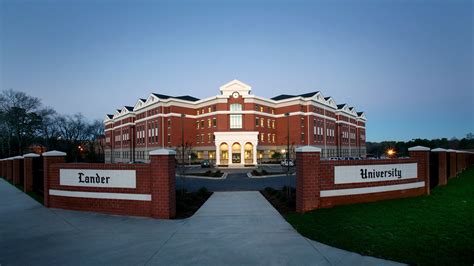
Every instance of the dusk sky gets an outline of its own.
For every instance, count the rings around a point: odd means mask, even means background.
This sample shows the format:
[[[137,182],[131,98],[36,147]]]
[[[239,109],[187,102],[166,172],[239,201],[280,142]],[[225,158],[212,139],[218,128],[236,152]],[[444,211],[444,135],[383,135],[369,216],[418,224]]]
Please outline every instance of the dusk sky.
[[[63,114],[83,113],[88,119],[103,119],[105,115],[125,105],[133,106],[138,98],[146,98],[150,92],[173,95],[190,95],[203,98],[218,94],[220,86],[233,79],[238,79],[252,86],[252,94],[268,98],[281,94],[298,94],[320,90],[324,96],[332,96],[338,104],[346,103],[367,114],[367,141],[396,140],[409,140],[414,138],[463,137],[474,130],[474,62],[473,1],[310,1],[297,2],[275,1],[227,1],[223,4],[219,1],[181,1],[177,3],[152,1],[0,1],[0,89],[19,90],[40,98],[44,104]]]

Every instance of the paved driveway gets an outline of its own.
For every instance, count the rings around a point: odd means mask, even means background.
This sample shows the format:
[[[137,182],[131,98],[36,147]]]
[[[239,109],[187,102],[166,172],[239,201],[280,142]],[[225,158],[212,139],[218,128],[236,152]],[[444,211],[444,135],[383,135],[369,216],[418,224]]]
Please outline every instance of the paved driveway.
[[[330,247],[308,240],[297,233],[258,192],[216,192],[193,217],[183,220],[159,220],[155,219],[119,216],[45,208],[0,178],[0,265],[149,265],[157,264],[162,265],[371,265],[394,264],[388,261],[362,256]]]

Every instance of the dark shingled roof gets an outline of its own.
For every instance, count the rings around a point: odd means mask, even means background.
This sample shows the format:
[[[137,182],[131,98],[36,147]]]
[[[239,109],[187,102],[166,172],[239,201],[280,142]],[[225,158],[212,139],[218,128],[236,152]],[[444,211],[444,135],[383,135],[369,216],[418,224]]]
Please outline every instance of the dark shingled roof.
[[[347,105],[345,104],[339,104],[337,105],[338,109],[341,109],[345,106]]]
[[[330,99],[332,97],[326,97],[324,98],[326,101]]]
[[[360,116],[365,112],[357,112],[357,115]]]
[[[192,101],[194,102],[199,100],[200,99],[187,95],[183,96],[173,97],[171,98],[175,98],[188,101]]]
[[[152,94],[154,95],[161,99],[167,99],[171,98],[184,100],[189,101],[190,101],[194,102],[199,100],[199,99],[188,95],[182,96],[172,96],[160,94],[154,93]]]
[[[129,106],[123,106],[129,111],[133,111],[133,107]]]
[[[120,113],[121,111],[121,109],[115,109]]]
[[[140,98],[139,100],[143,101],[141,102],[146,102],[146,99]]]
[[[291,98],[300,97],[306,98],[311,97],[318,93],[320,91],[315,91],[317,92],[313,92],[297,95],[289,95],[285,94],[279,95],[275,97],[271,98],[271,99],[276,101],[281,100],[287,99]]]
[[[314,91],[316,92],[312,92],[298,95],[304,98],[311,97],[318,93],[320,91]]]
[[[113,115],[109,114],[107,114],[107,117],[110,119],[114,118],[113,117]]]
[[[161,94],[153,93],[152,94],[161,99],[167,99],[171,97],[171,96]]]
[[[297,97],[293,95],[291,95],[283,94],[272,98],[271,99],[276,101],[285,99]]]

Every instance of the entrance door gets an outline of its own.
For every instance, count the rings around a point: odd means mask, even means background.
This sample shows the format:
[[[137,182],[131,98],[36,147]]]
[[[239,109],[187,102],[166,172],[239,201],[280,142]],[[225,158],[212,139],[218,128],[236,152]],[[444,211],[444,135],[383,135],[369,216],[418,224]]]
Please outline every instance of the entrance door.
[[[232,146],[232,163],[235,164],[240,164],[241,162],[241,145],[238,143],[234,143]]]

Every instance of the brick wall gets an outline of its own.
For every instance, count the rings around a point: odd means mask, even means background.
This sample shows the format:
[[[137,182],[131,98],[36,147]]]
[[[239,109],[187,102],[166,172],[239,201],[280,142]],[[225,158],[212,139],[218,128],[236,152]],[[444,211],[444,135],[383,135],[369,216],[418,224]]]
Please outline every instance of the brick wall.
[[[374,201],[397,198],[416,196],[425,194],[429,194],[429,152],[421,151],[411,152],[411,158],[407,159],[363,160],[325,160],[321,161],[319,155],[321,151],[314,147],[307,146],[297,149],[297,179],[296,184],[297,188],[296,205],[297,212],[304,212],[320,208],[326,208],[338,205]],[[416,178],[412,178],[389,181],[381,181],[357,183],[353,183],[335,184],[335,167],[340,166],[369,165],[387,165],[408,164],[411,163],[417,163],[417,173]],[[397,190],[383,191],[385,188],[390,189],[396,189],[388,186],[396,186]]]
[[[174,153],[166,155],[151,155],[151,164],[104,164],[64,163],[64,157],[59,156],[51,157],[44,156],[45,206],[49,207],[85,211],[90,211],[114,214],[152,217],[169,219],[175,216],[176,209],[175,204],[175,158]],[[96,187],[70,186],[60,185],[60,169],[81,169],[104,170],[135,170],[136,178],[136,188]],[[124,199],[122,198],[139,197],[138,199]],[[61,196],[57,195],[58,190]],[[51,195],[51,190],[54,195]]]

